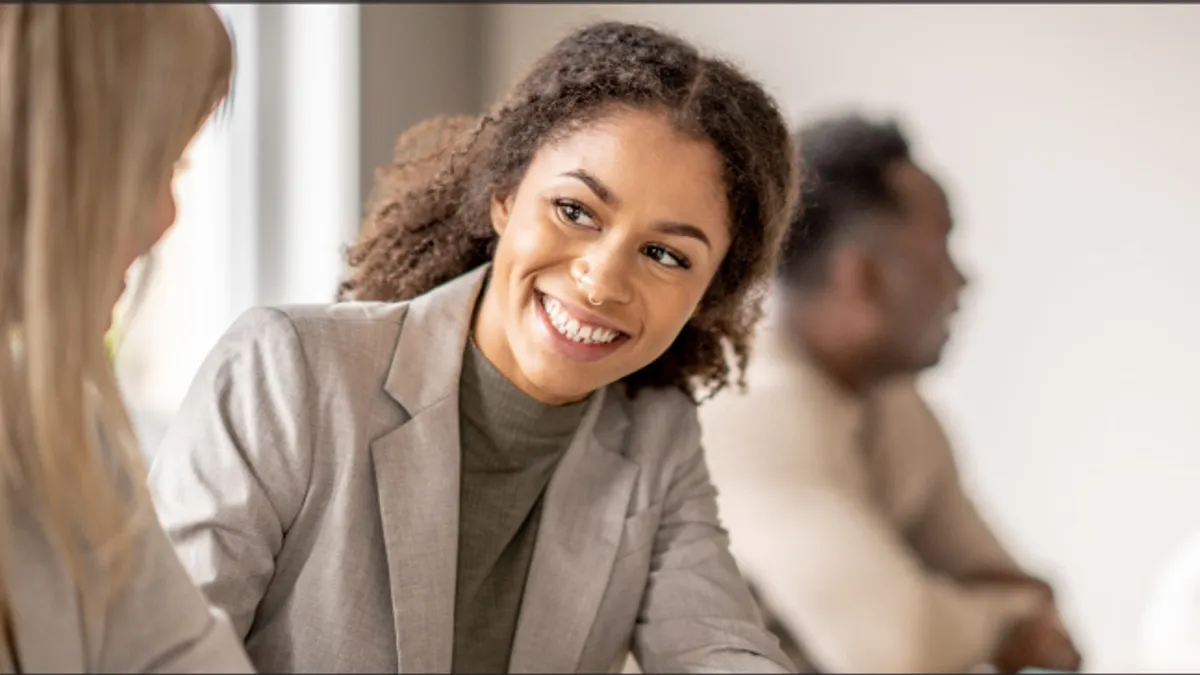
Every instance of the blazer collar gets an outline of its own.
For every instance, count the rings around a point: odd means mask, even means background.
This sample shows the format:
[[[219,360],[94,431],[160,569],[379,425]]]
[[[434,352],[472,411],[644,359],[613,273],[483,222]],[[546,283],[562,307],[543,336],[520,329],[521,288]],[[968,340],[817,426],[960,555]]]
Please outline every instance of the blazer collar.
[[[413,299],[409,304],[383,388],[413,416],[433,404],[448,397],[457,397],[460,384],[462,359],[479,295],[491,269],[491,264],[487,263]],[[603,388],[593,394],[579,431],[595,432],[603,444],[619,452],[620,448],[612,443],[620,438],[628,420],[621,397],[617,385]],[[604,424],[596,425],[602,416]]]
[[[475,306],[490,266],[485,265],[410,301],[383,387],[406,411],[410,419],[371,443],[395,623],[401,672],[448,672],[452,666],[454,597],[457,560],[461,459],[458,404],[462,359]],[[609,386],[594,393],[574,438],[547,488],[546,502],[513,647],[513,672],[532,669],[568,672],[575,669],[604,596],[638,470],[636,464],[623,456],[628,400]],[[574,597],[573,603],[562,604],[563,597]]]
[[[392,361],[383,388],[413,415],[439,400],[457,394],[462,364],[462,356],[471,327],[471,321],[479,295],[490,268],[488,263],[411,300],[403,322]]]

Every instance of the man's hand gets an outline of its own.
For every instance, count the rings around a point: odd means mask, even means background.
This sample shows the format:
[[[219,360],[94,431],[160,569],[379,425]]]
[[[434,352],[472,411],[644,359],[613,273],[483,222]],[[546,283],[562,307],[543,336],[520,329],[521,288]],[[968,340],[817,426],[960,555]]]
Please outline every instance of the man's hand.
[[[1000,673],[1015,673],[1026,667],[1039,667],[1055,670],[1076,671],[1080,668],[1082,660],[1063,624],[1060,616],[1053,604],[1049,604],[1035,616],[1019,621],[1010,628],[998,647],[991,661]]]
[[[1018,622],[1011,627],[1002,640],[991,660],[992,665],[1001,673],[1014,673],[1026,667],[1038,667],[1056,670],[1076,671],[1080,668],[1082,660],[1063,622],[1056,606],[1052,587],[1044,581],[1017,571],[999,570],[985,570],[963,576],[959,581],[965,584],[1016,585],[1035,588],[1043,593],[1044,603],[1042,609],[1038,614]]]

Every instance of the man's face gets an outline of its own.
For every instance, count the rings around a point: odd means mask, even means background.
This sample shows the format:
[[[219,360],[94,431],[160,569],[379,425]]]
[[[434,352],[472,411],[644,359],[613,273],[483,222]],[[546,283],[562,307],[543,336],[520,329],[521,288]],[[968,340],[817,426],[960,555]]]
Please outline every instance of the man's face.
[[[905,372],[914,372],[936,365],[950,336],[950,321],[958,307],[958,295],[967,282],[951,257],[948,244],[952,218],[945,193],[934,179],[911,162],[897,162],[888,172],[886,178],[899,206],[898,212],[881,217],[898,219],[896,223],[882,223],[880,229],[884,245],[879,259],[880,281],[879,296],[881,320],[880,357],[890,368]]]

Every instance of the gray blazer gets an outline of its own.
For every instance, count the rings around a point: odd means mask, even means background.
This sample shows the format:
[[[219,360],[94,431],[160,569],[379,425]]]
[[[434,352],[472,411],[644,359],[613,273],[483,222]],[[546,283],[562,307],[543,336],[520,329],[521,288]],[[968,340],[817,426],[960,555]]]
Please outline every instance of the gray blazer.
[[[17,655],[23,672],[154,673],[252,673],[249,660],[225,616],[211,611],[202,593],[193,585],[163,533],[151,519],[135,541],[130,578],[105,607],[84,611],[64,560],[52,544],[30,500],[13,494],[0,558],[13,621]],[[0,673],[13,672],[15,667],[12,648],[0,630]],[[85,559],[82,563],[87,567],[95,560]]]
[[[486,265],[405,304],[361,303],[249,311],[235,322],[204,363],[157,455],[150,477],[160,519],[186,566],[213,603],[229,612],[256,666],[265,671],[449,672],[451,665],[458,525],[460,462],[458,393],[461,359]],[[787,672],[791,666],[767,630],[727,548],[699,439],[695,407],[679,391],[645,391],[633,401],[614,386],[594,394],[582,423],[546,490],[545,506],[511,655],[511,672],[603,672],[619,668],[630,648],[647,671],[693,672],[706,671]]]

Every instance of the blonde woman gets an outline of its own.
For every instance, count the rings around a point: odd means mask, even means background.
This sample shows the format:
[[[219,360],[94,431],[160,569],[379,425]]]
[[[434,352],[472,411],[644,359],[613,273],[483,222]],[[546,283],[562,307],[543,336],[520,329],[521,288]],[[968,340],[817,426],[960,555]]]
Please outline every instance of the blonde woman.
[[[213,9],[206,5],[13,5],[0,5],[0,340],[0,645],[0,672],[48,672],[249,671],[249,664],[225,619],[210,611],[159,529],[144,489],[143,472],[104,346],[104,336],[129,263],[148,251],[175,220],[171,186],[174,170],[190,141],[228,92],[232,66],[231,40]]]

